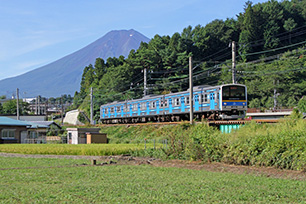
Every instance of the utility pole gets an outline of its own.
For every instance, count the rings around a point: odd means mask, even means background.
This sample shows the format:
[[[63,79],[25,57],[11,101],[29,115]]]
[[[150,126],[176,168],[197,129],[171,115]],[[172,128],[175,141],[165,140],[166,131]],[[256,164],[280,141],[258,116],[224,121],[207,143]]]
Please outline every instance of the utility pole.
[[[35,114],[38,115],[38,97],[37,95],[36,101],[35,110]]]
[[[147,68],[144,68],[144,96],[148,95],[147,94],[146,89],[147,91]]]
[[[61,123],[63,126],[63,96],[62,95],[60,100],[61,102]]]
[[[235,84],[236,84],[236,45],[235,41],[232,41],[232,83]]]
[[[48,98],[46,98],[45,107],[45,113],[44,113],[47,117],[48,104]]]
[[[40,111],[41,113],[40,108],[40,96],[38,96],[37,99],[37,104],[38,102],[37,108],[38,106],[37,111],[37,115],[40,115]]]
[[[190,124],[193,124],[193,77],[192,62],[192,57],[189,57],[189,82],[190,98]]]
[[[278,79],[277,83],[275,79],[273,83],[274,87],[274,96],[273,94],[274,104],[273,111],[275,111],[277,107],[277,98],[279,94],[278,92],[277,94],[276,86],[280,85],[279,84],[279,80]]]
[[[17,120],[20,120],[19,109],[19,90],[17,87],[16,91],[17,105]]]
[[[90,110],[90,122],[93,126],[94,125],[93,118],[93,89],[91,86],[90,99],[91,103]]]

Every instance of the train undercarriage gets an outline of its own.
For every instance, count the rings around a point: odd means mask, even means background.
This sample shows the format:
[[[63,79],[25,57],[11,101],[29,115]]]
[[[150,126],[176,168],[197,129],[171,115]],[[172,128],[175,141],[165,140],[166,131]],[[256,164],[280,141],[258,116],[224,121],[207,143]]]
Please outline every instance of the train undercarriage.
[[[183,114],[154,115],[148,116],[138,116],[121,118],[117,118],[101,119],[102,124],[128,124],[137,123],[158,122],[171,122],[188,121],[190,120],[190,116],[187,112]],[[198,121],[205,120],[231,120],[235,119],[244,118],[245,115],[245,111],[241,111],[233,110],[231,111],[222,112],[216,111],[204,112],[198,113],[194,113],[194,120]]]

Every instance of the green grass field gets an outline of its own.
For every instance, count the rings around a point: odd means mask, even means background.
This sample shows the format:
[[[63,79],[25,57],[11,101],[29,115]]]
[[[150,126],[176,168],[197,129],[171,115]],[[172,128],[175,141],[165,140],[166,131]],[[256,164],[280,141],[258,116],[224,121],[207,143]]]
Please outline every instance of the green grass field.
[[[244,175],[239,175],[228,173],[218,173],[188,169],[153,167],[148,165],[132,166],[126,165],[88,166],[79,165],[85,163],[89,164],[91,162],[85,160],[32,158],[12,158],[0,157],[0,203],[306,203],[306,194],[305,181],[270,178],[262,176]],[[26,167],[36,167],[30,169]]]
[[[0,144],[0,152],[12,153],[31,154],[42,154],[65,155],[89,155],[93,156],[114,155],[127,154],[131,151],[138,150],[144,150],[144,144],[81,144],[77,145],[59,144]],[[151,143],[146,145],[146,147],[151,148],[155,145]],[[156,147],[161,146],[161,144],[156,144]]]

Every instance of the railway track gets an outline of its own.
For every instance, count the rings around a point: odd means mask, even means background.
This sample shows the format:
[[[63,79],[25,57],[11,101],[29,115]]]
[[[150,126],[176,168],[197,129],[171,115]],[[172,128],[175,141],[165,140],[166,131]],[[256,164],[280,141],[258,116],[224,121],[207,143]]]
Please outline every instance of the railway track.
[[[244,124],[254,121],[257,123],[276,123],[280,120],[274,119],[255,119],[251,120],[232,120],[222,121],[218,120],[206,121],[209,125],[219,125],[236,124]],[[101,127],[120,126],[157,126],[172,125],[176,125],[190,122],[188,121],[183,121],[179,122],[157,122],[139,123],[121,124],[99,124],[94,126]],[[203,123],[201,122],[194,122],[197,123]]]

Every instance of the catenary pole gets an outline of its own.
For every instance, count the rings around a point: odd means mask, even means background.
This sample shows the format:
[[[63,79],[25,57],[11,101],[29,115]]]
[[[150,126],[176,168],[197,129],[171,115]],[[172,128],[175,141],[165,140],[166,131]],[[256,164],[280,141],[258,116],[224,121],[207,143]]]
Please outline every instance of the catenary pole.
[[[93,122],[93,89],[91,86],[90,99],[91,103],[90,108],[90,122],[93,126],[94,123]]]
[[[192,62],[192,57],[189,57],[189,82],[190,98],[190,124],[193,124],[193,77]]]
[[[232,83],[235,84],[236,84],[236,45],[235,41],[232,41]]]
[[[148,95],[147,94],[147,68],[144,68],[144,96]]]
[[[63,95],[62,95],[60,100],[61,102],[61,124],[63,125],[64,124],[63,119],[63,114],[64,110],[63,105]]]

